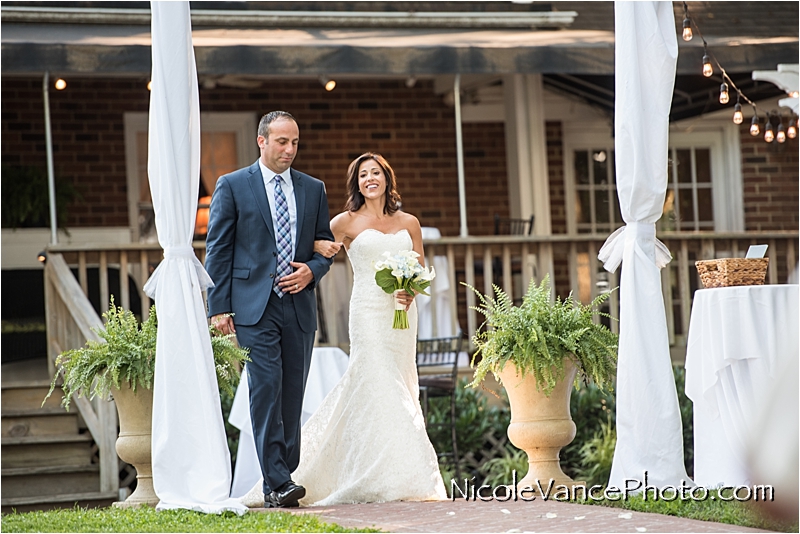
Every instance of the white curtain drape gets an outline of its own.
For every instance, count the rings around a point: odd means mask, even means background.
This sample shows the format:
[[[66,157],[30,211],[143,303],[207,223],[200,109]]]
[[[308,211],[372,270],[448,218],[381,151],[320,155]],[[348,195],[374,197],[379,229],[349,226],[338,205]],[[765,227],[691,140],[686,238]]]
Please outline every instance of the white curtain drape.
[[[159,242],[164,250],[164,258],[143,289],[156,303],[158,326],[152,432],[152,464],[154,489],[160,500],[157,509],[181,508],[210,513],[218,513],[228,510],[243,514],[246,508],[228,496],[231,479],[230,458],[225,435],[212,352],[201,292],[213,283],[195,255],[191,245],[196,214],[200,159],[200,116],[196,68],[192,42],[189,3],[152,1],[152,84],[149,119],[148,172]]]
[[[672,259],[666,247],[655,238],[655,224],[661,216],[667,185],[668,121],[675,77],[678,48],[672,2],[643,2],[615,1],[615,128],[616,178],[622,216],[627,224],[610,235],[598,255],[606,269],[613,272],[622,263],[620,295],[620,336],[616,408],[617,441],[609,484],[622,488],[626,479],[642,480],[646,470],[649,484],[658,486],[675,485],[689,480],[683,462],[682,429],[677,395],[671,365],[666,318],[659,271]]]

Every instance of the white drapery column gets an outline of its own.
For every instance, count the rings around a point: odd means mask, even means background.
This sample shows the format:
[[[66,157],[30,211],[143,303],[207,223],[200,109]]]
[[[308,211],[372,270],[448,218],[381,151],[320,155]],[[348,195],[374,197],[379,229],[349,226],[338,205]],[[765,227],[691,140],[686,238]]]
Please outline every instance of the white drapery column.
[[[609,484],[623,489],[626,479],[643,480],[646,471],[648,484],[661,487],[689,480],[684,466],[681,418],[670,358],[668,332],[659,270],[670,261],[669,251],[655,236],[655,224],[661,216],[667,186],[668,122],[675,77],[678,50],[672,2],[643,2],[617,1],[615,5],[615,128],[616,178],[622,216],[626,224],[611,235],[601,249],[599,258],[611,273],[622,263],[620,295],[620,335],[616,408],[617,441]]]
[[[223,423],[213,356],[201,292],[213,284],[191,247],[197,207],[200,159],[200,116],[196,68],[192,42],[189,3],[152,1],[152,84],[149,119],[148,172],[159,242],[164,250],[164,258],[145,286],[145,292],[155,300],[158,317],[158,330],[154,387],[152,437],[152,465],[154,489],[160,500],[157,509],[183,508],[208,513],[219,513],[229,510],[242,514],[248,509],[228,496],[231,479],[230,458]]]

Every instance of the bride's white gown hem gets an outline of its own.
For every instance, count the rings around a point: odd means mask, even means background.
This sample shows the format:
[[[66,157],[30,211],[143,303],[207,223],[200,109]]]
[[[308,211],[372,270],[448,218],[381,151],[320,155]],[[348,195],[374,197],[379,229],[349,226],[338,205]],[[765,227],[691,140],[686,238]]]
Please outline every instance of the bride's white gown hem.
[[[385,292],[375,283],[373,263],[382,259],[382,253],[413,249],[412,239],[406,230],[390,235],[372,229],[361,232],[351,243],[348,253],[354,274],[353,292],[350,304],[350,361],[347,371],[302,429],[300,465],[291,478],[306,488],[307,494],[300,504],[326,506],[335,504],[376,502],[441,500],[447,498],[435,451],[428,438],[420,405],[416,360],[417,309],[413,303],[408,312],[410,329],[393,329],[394,296]],[[263,496],[258,485],[241,500],[248,505],[263,506]]]

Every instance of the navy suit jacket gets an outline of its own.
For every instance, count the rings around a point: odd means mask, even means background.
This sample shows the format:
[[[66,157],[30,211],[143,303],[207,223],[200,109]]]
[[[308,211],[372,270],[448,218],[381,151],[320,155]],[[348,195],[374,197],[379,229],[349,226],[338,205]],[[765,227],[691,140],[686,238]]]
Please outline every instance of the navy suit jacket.
[[[253,165],[219,177],[210,207],[207,241],[206,269],[215,284],[208,292],[209,317],[219,314],[233,312],[234,325],[255,325],[263,315],[275,281],[277,266],[277,251],[272,216],[260,167],[257,160]],[[297,316],[302,332],[313,332],[317,328],[315,285],[328,272],[332,261],[313,251],[314,240],[334,240],[331,230],[327,198],[323,182],[291,168],[297,212],[296,240],[294,261],[305,263],[314,274],[314,281],[294,297]]]

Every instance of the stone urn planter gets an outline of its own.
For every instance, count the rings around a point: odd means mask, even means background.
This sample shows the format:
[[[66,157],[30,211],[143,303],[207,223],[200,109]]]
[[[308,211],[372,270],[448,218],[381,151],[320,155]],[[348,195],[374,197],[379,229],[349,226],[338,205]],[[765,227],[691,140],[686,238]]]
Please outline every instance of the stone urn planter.
[[[517,487],[519,491],[528,486],[537,490],[537,482],[545,491],[552,478],[554,488],[560,485],[570,486],[585,483],[575,481],[562,472],[560,465],[559,453],[561,449],[571,443],[576,434],[576,427],[570,415],[570,401],[573,385],[578,369],[569,357],[564,359],[565,376],[563,380],[557,382],[549,397],[537,389],[536,378],[530,373],[521,378],[515,365],[510,361],[497,373],[508,395],[511,412],[511,421],[507,431],[509,439],[514,446],[525,451],[528,457],[529,469],[525,477],[517,483]]]
[[[119,457],[124,461],[134,466],[137,473],[137,483],[135,491],[124,501],[114,503],[115,507],[124,508],[142,506],[140,505],[156,506],[159,500],[154,490],[152,478],[151,453],[151,439],[153,396],[152,390],[140,386],[135,393],[130,387],[129,383],[124,382],[121,388],[112,390],[119,417],[120,431],[116,444],[116,450]]]
[[[597,320],[600,304],[609,297],[608,293],[602,294],[586,305],[576,301],[570,293],[566,298],[554,297],[548,275],[537,285],[532,281],[519,306],[502,288],[494,286],[494,294],[485,295],[471,286],[480,303],[474,309],[485,316],[486,320],[473,336],[475,370],[470,387],[479,387],[489,372],[505,386],[510,401],[511,421],[507,432],[511,443],[528,454],[529,472],[516,486],[520,493],[528,487],[540,493],[550,490],[563,491],[559,486],[573,487],[584,483],[574,481],[560,470],[559,451],[575,439],[576,427],[570,415],[570,396],[577,375],[585,383],[592,382],[601,390],[612,383],[616,373],[618,336]]]

